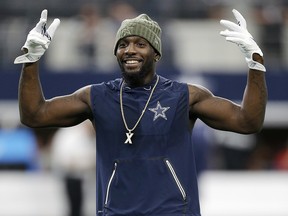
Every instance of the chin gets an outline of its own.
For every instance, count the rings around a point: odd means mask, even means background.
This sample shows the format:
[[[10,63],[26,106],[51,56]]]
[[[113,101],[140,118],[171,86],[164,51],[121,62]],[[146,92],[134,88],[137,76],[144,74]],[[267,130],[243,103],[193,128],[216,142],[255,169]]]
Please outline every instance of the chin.
[[[131,69],[127,68],[123,68],[123,74],[128,75],[129,77],[129,75],[133,76],[138,75],[142,73],[140,68],[135,68]]]
[[[131,71],[124,70],[122,74],[124,78],[132,80],[138,80],[138,81],[142,79],[143,79],[144,76],[145,78],[145,73],[142,71],[137,70],[139,71],[133,70],[134,71],[129,70]]]
[[[124,77],[128,78],[131,77],[131,78],[134,77],[138,77],[139,76],[139,72],[137,71],[123,71],[123,73],[122,73]]]
[[[127,73],[140,73],[140,72],[142,68],[140,67],[123,67],[123,68],[126,74]]]

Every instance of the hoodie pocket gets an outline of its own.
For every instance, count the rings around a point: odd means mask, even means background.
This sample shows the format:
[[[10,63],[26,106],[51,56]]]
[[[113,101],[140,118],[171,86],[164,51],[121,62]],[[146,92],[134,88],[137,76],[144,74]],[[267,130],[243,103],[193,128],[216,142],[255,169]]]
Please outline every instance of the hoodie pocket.
[[[154,158],[136,159],[119,160],[114,164],[114,168],[109,179],[108,178],[105,201],[105,210],[108,215],[147,215],[151,214],[155,215],[175,213],[183,213],[187,204],[186,201],[186,194],[170,162],[163,157],[158,157]]]
[[[106,193],[105,201],[104,206],[107,206],[108,201],[110,192],[111,184],[114,178],[116,172],[117,166],[117,162],[114,163],[114,168],[111,175],[110,179],[109,179],[107,188]]]
[[[169,161],[170,160],[166,159],[164,160],[174,180],[181,194],[184,201],[186,201],[186,193],[180,181],[179,180],[179,179],[172,165]]]

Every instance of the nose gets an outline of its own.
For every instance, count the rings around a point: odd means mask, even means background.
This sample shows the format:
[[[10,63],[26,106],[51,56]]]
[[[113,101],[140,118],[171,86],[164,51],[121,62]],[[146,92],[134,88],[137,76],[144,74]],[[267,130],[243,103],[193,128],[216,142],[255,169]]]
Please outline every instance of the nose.
[[[125,51],[125,53],[130,54],[137,52],[136,51],[133,43],[129,43],[126,48]]]

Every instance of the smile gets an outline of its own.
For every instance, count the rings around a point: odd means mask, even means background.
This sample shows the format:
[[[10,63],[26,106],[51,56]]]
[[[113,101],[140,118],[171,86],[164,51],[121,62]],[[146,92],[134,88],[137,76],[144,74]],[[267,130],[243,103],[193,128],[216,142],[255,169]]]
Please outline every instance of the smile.
[[[139,61],[133,60],[129,60],[124,62],[127,64],[135,64],[139,63]]]

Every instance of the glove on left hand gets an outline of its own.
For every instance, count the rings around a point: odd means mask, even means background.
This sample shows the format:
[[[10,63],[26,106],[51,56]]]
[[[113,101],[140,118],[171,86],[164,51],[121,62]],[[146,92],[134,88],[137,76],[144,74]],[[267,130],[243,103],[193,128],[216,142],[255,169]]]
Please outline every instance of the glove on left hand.
[[[38,61],[48,48],[51,41],[60,23],[60,19],[54,19],[54,20],[47,30],[46,31],[47,15],[48,11],[46,9],[42,11],[40,20],[39,21],[36,25],[29,33],[27,37],[27,39],[24,45],[21,50],[27,52],[26,54],[19,56],[15,59],[14,64],[26,63],[30,63]]]
[[[254,40],[251,34],[248,32],[247,27],[246,21],[244,18],[237,10],[233,9],[232,11],[237,21],[237,24],[230,21],[225,20],[221,20],[220,22],[223,26],[227,28],[226,30],[220,32],[220,34],[226,38],[226,40],[237,44],[242,52],[244,53],[246,62],[247,62],[249,68],[257,70],[264,71],[265,73],[266,70],[264,66],[258,62],[254,61],[252,57],[253,53],[258,53],[259,55],[263,57],[263,54],[261,50],[257,44]]]

